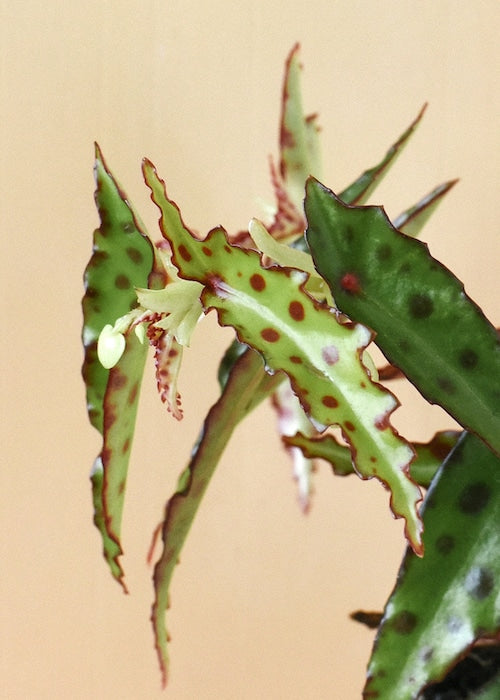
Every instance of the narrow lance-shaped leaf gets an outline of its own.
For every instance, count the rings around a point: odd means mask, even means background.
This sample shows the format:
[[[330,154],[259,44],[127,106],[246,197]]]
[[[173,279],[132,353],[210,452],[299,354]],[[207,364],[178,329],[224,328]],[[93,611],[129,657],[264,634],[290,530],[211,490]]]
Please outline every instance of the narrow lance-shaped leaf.
[[[125,484],[140,386],[147,348],[141,344],[133,333],[128,335],[125,353],[117,366],[110,370],[104,368],[97,358],[97,340],[103,328],[131,310],[136,302],[134,286],[146,286],[153,267],[153,253],[152,246],[134,215],[123,192],[108,169],[96,145],[95,175],[97,187],[95,197],[101,221],[99,228],[95,231],[93,253],[85,272],[85,293],[82,304],[84,316],[83,337],[85,356],[82,370],[87,390],[87,403],[90,421],[103,437],[102,450],[95,463],[92,475],[93,498],[95,510],[94,520],[102,536],[104,553],[114,577],[123,584],[123,572],[117,556],[121,553],[120,534]]]
[[[417,203],[398,216],[393,222],[394,227],[402,233],[413,237],[417,237],[424,226],[441,202],[444,197],[458,181],[456,179],[444,183],[433,190]]]
[[[344,202],[348,204],[361,204],[367,201],[375,189],[380,183],[403,150],[419,124],[424,114],[427,105],[424,105],[417,117],[394,144],[390,147],[382,161],[375,166],[365,171],[359,178],[346,188],[339,194],[339,198]]]
[[[348,207],[330,191],[314,179],[309,179],[305,206],[308,223],[307,238],[316,268],[328,283],[339,309],[353,319],[365,324],[376,332],[376,341],[390,362],[400,368],[429,402],[439,404],[466,428],[475,432],[500,455],[500,343],[497,332],[476,304],[466,295],[462,283],[446,268],[431,256],[425,244],[402,234],[393,227],[382,208],[374,206]]]
[[[301,96],[300,82],[301,66],[299,59],[299,45],[296,44],[288,57],[286,65],[282,101],[282,110],[280,128],[280,173],[286,186],[289,197],[299,212],[302,212],[302,205],[304,185],[307,178],[311,175],[320,177],[319,138],[319,128],[316,122],[316,115],[305,116]]]
[[[277,385],[281,378],[276,377],[268,382],[261,359],[253,350],[247,348],[233,364],[225,381],[222,395],[210,410],[205,420],[199,440],[194,449],[190,462],[180,477],[176,492],[167,502],[162,529],[163,550],[154,571],[155,600],[152,612],[152,620],[155,637],[155,644],[162,673],[163,685],[168,681],[168,653],[167,648],[168,636],[165,617],[169,602],[169,590],[172,576],[185,540],[210,480],[233,431],[238,423],[256,403],[266,397]]]
[[[500,460],[474,435],[466,432],[454,449],[440,471],[427,495],[423,508],[425,557],[420,560],[409,550],[403,562],[395,589],[388,602],[368,669],[368,679],[364,693],[365,698],[383,698],[387,700],[414,700],[426,685],[441,678],[475,641],[484,637],[497,637],[500,633],[500,482],[498,478]]]
[[[307,414],[320,426],[339,425],[350,445],[358,473],[364,478],[376,477],[389,487],[392,493],[391,505],[394,515],[405,518],[405,532],[414,549],[421,554],[421,528],[416,506],[421,498],[419,489],[408,477],[408,466],[413,456],[412,448],[390,426],[390,415],[397,405],[395,397],[381,386],[371,381],[360,359],[364,350],[371,340],[371,334],[363,325],[350,326],[339,324],[333,311],[317,303],[302,290],[307,274],[295,269],[277,268],[263,269],[257,252],[231,246],[223,230],[214,230],[202,241],[196,240],[183,225],[177,207],[167,199],[163,184],[150,162],[143,165],[145,178],[152,191],[152,197],[163,213],[160,222],[163,233],[172,246],[174,263],[178,266],[180,276],[205,284],[202,301],[206,309],[216,307],[221,325],[233,325],[240,340],[252,346],[262,354],[269,370],[275,372],[281,370],[286,373]]]

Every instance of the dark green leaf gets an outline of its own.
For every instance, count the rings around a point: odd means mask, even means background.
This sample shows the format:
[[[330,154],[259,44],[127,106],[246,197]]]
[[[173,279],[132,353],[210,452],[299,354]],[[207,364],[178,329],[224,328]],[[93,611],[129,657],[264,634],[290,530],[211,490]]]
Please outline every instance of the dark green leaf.
[[[355,321],[365,324],[376,332],[376,341],[390,362],[400,368],[429,402],[439,404],[466,428],[475,432],[500,455],[500,343],[497,332],[478,307],[465,293],[462,283],[446,268],[431,256],[425,244],[402,234],[393,227],[382,208],[374,206],[358,207],[348,206],[312,177],[308,182],[305,206],[308,222],[307,239],[317,270],[328,283],[339,309]]]
[[[441,680],[445,674],[479,638],[498,636],[500,632],[500,481],[498,477],[500,461],[474,434],[465,433],[441,468],[426,497],[423,508],[425,557],[419,559],[408,549],[398,576],[396,587],[387,604],[370,663],[364,697],[388,700],[414,700],[429,682]]]

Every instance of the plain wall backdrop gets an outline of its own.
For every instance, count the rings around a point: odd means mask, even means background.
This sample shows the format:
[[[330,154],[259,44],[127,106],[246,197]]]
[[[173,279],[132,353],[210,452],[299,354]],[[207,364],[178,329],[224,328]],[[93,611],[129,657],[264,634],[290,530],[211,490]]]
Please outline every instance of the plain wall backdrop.
[[[124,564],[131,595],[125,597],[107,572],[94,526],[88,477],[100,440],[86,419],[80,348],[82,276],[98,221],[93,201],[93,141],[98,141],[109,164],[153,232],[158,218],[139,173],[142,156],[152,158],[189,225],[202,233],[220,223],[230,231],[241,229],[271,198],[267,156],[277,153],[279,104],[284,61],[293,44],[300,40],[305,108],[321,115],[325,183],[337,191],[377,161],[428,101],[426,117],[401,159],[372,199],[394,216],[445,179],[462,178],[423,232],[433,254],[454,270],[493,322],[498,323],[498,265],[500,258],[498,181],[500,96],[499,71],[500,6],[497,1],[403,0],[305,2],[165,0],[0,2],[0,202],[1,218],[2,390],[0,695],[11,700],[69,698],[216,700],[359,698],[374,634],[347,618],[357,608],[381,610],[391,590],[404,548],[402,523],[390,517],[387,492],[376,482],[334,478],[326,464],[318,464],[313,508],[306,518],[300,512],[287,458],[274,431],[275,416],[266,404],[238,428],[208,491],[175,573],[169,615],[171,675],[168,691],[162,694],[149,617],[152,598],[151,572],[145,561],[152,531],[186,461],[206,410],[218,395],[215,374],[219,355],[231,339],[231,331],[218,329],[212,313],[201,324],[186,357],[180,382],[186,419],[176,424],[157,398],[151,362],[146,370],[124,516]],[[393,422],[409,439],[429,439],[437,428],[453,426],[452,420],[401,383],[393,386],[403,403]]]

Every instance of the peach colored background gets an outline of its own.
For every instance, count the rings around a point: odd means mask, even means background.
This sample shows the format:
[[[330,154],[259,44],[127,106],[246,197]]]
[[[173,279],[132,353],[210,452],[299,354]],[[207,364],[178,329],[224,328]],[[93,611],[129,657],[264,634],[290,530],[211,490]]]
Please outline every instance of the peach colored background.
[[[149,620],[152,589],[145,556],[153,529],[185,463],[204,413],[217,394],[215,375],[218,355],[230,340],[230,331],[220,332],[211,316],[200,326],[180,379],[186,418],[177,425],[156,398],[151,365],[146,375],[124,520],[125,564],[131,595],[124,597],[105,569],[92,519],[88,474],[100,440],[87,423],[80,371],[81,280],[97,219],[93,202],[93,141],[98,140],[109,163],[153,231],[157,216],[140,178],[140,159],[152,157],[189,224],[202,232],[219,223],[234,231],[262,212],[259,200],[270,196],[266,156],[276,152],[279,93],[285,56],[296,40],[302,41],[305,106],[320,112],[325,156],[324,181],[337,190],[377,161],[427,100],[430,104],[425,120],[401,161],[375,196],[393,216],[444,179],[462,177],[424,233],[433,253],[455,269],[474,298],[497,323],[499,241],[498,164],[500,5],[494,0],[463,2],[441,0],[269,2],[127,0],[74,2],[0,2],[0,82],[2,255],[2,392],[0,696],[11,699],[84,698],[202,700],[359,698],[373,635],[346,617],[354,608],[380,609],[391,589],[403,549],[402,524],[391,519],[387,495],[378,483],[335,479],[323,463],[318,471],[314,507],[307,519],[300,515],[287,461],[274,434],[274,415],[264,406],[237,431],[204,502],[176,572],[168,624],[172,636],[170,686],[161,694]],[[413,390],[396,387],[405,404],[393,420],[409,437],[423,439],[452,422],[436,408],[428,410]]]

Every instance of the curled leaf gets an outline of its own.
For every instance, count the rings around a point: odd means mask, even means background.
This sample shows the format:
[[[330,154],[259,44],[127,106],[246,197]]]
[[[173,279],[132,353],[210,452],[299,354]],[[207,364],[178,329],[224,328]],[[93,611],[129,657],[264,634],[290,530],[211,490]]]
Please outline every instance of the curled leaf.
[[[302,213],[302,207],[304,184],[309,175],[320,176],[320,162],[318,136],[319,130],[314,113],[306,117],[302,105],[300,83],[301,65],[299,59],[299,47],[297,43],[288,56],[285,72],[285,79],[283,87],[281,125],[280,123],[280,174],[286,186],[287,193],[298,211]]]
[[[396,218],[393,223],[394,227],[402,233],[412,237],[417,237],[422,228],[432,215],[444,197],[459,180],[453,180],[442,184],[433,190],[414,205],[405,211]]]

